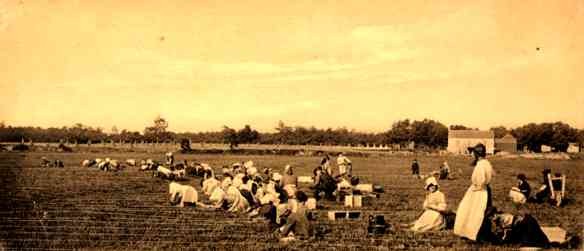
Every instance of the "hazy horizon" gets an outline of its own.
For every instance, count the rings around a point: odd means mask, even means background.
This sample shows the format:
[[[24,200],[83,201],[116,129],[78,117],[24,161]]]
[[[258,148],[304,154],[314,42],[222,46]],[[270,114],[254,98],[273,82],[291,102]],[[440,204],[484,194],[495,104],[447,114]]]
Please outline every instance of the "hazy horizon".
[[[296,1],[291,2],[257,1],[220,4],[204,1],[186,2],[152,1],[145,3],[130,1],[18,1],[0,1],[0,93],[0,121],[16,126],[62,127],[80,123],[109,131],[113,127],[142,132],[158,114],[169,121],[169,130],[177,132],[218,131],[224,125],[239,129],[247,124],[262,132],[273,131],[279,120],[291,125],[355,129],[364,132],[381,132],[390,128],[393,122],[408,118],[412,120],[433,119],[448,125],[457,124],[484,129],[500,125],[513,128],[532,122],[536,123],[561,121],[577,128],[584,128],[584,34],[584,1],[530,1],[520,2],[498,1],[356,1],[330,2]]]

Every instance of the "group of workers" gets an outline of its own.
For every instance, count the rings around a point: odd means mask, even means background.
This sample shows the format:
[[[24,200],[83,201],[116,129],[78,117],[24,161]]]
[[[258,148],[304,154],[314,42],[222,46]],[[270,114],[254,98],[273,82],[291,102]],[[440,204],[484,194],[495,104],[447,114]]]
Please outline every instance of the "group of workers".
[[[447,222],[446,217],[454,215],[454,234],[473,241],[501,244],[519,244],[523,246],[540,247],[549,247],[550,242],[535,218],[529,214],[525,213],[515,215],[497,210],[493,203],[490,185],[494,172],[491,164],[486,158],[486,150],[484,144],[479,144],[473,148],[474,160],[472,164],[474,168],[471,177],[471,183],[460,203],[455,214],[447,209],[445,195],[440,191],[436,177],[430,176],[425,181],[425,187],[427,194],[423,204],[424,212],[416,221],[410,224],[403,224],[414,231],[419,232],[445,229]],[[510,196],[513,202],[518,205],[528,202],[543,202],[555,199],[552,191],[560,185],[549,181],[551,170],[546,168],[543,172],[543,182],[541,188],[530,198],[531,188],[524,173],[517,175],[517,185],[511,189]],[[449,167],[445,161],[437,175],[441,179],[447,179]],[[419,164],[416,159],[412,163],[412,173],[419,178]]]
[[[41,161],[40,166],[42,167],[49,168],[47,167],[63,168],[64,166],[64,164],[62,160],[58,159],[56,159],[52,161],[43,156],[41,159]]]
[[[312,210],[316,209],[317,200],[324,198],[334,199],[336,194],[345,187],[352,187],[358,184],[358,178],[353,177],[352,161],[341,153],[338,154],[336,162],[338,169],[336,175],[331,164],[331,156],[327,154],[313,171],[313,182],[310,187],[315,192],[312,199],[304,192],[299,190],[298,179],[293,166],[285,165],[283,175],[268,168],[259,169],[252,161],[234,163],[230,166],[224,166],[220,177],[209,164],[192,162],[193,166],[187,162],[176,164],[173,154],[169,152],[166,156],[166,165],[173,169],[194,168],[191,174],[201,177],[201,197],[193,186],[171,182],[169,186],[170,204],[186,207],[192,206],[206,210],[223,210],[227,212],[247,214],[249,217],[262,219],[275,229],[275,233],[283,238],[305,238],[315,234],[310,220],[314,217]],[[404,225],[414,232],[434,231],[447,228],[449,217],[453,220],[454,234],[473,241],[495,243],[514,243],[531,246],[548,247],[549,241],[534,217],[528,214],[515,215],[499,211],[493,205],[490,185],[493,175],[493,169],[486,157],[485,145],[479,144],[472,151],[474,158],[471,182],[455,213],[448,211],[445,194],[440,191],[438,181],[452,179],[449,165],[445,160],[438,170],[425,178],[424,188],[427,192],[423,205],[424,211],[416,221]],[[514,203],[521,204],[528,202],[542,202],[554,199],[551,191],[556,184],[549,181],[551,170],[547,168],[543,171],[543,184],[532,197],[531,188],[524,173],[517,175],[517,186],[512,187],[509,195]],[[413,175],[421,178],[419,162],[415,158],[411,165]],[[84,162],[88,166],[113,162],[110,160]],[[149,169],[157,164],[152,160],[144,162],[142,166]]]
[[[254,165],[253,161],[237,162],[222,168],[221,176],[217,175],[208,164],[201,163],[200,165],[210,167],[201,173],[202,178],[201,185],[201,196],[199,197],[194,187],[171,182],[169,186],[170,203],[174,205],[195,206],[200,209],[215,210],[222,210],[233,213],[243,213],[253,218],[259,218],[264,220],[275,229],[275,233],[283,238],[304,238],[314,235],[313,227],[310,221],[314,215],[311,210],[316,209],[317,203],[323,193],[327,196],[332,196],[338,188],[343,186],[352,175],[352,162],[341,153],[337,157],[338,175],[334,175],[330,162],[330,156],[326,155],[314,171],[313,183],[310,187],[315,191],[313,199],[304,192],[299,190],[299,181],[292,165],[285,165],[282,175],[269,168],[260,169]],[[171,155],[167,155],[167,164],[172,165]]]

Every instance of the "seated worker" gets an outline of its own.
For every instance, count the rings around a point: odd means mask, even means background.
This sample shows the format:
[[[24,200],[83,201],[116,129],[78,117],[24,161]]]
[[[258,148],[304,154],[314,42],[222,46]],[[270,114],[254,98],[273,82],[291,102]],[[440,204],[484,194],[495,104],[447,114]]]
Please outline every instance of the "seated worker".
[[[312,225],[309,220],[309,211],[305,204],[308,199],[307,195],[301,191],[297,191],[295,196],[297,199],[298,203],[295,209],[295,212],[293,212],[287,217],[286,224],[277,230],[277,233],[281,236],[290,238],[291,234],[295,238],[304,238],[312,236],[313,230]]]
[[[241,194],[240,190],[233,186],[229,186],[225,192],[222,188],[216,188],[213,192],[209,198],[211,205],[200,205],[203,207],[208,208],[219,209],[223,209],[229,212],[234,212],[232,213],[241,212],[247,212],[250,208],[249,204],[245,197]]]
[[[497,242],[503,244],[520,244],[521,246],[532,247],[542,247],[544,248],[549,247],[550,243],[546,235],[542,230],[536,219],[529,214],[519,215],[514,215],[507,213],[500,212],[493,208],[494,213],[491,217],[492,226],[491,227]]]
[[[538,203],[542,203],[547,201],[550,199],[551,195],[551,187],[549,187],[549,183],[548,174],[550,174],[552,169],[546,168],[542,171],[543,179],[542,184],[530,201]]]
[[[288,197],[293,197],[295,194],[298,184],[298,177],[294,174],[293,167],[290,165],[286,165],[284,172],[284,174],[281,179],[280,182],[280,187],[285,190],[288,194]]]
[[[447,204],[445,199],[445,195],[439,191],[439,185],[434,177],[428,177],[425,182],[425,189],[427,193],[425,200],[423,204],[424,211],[422,215],[413,223],[410,229],[416,232],[423,232],[427,231],[440,230],[446,228],[446,222],[443,213],[445,213],[447,208]]]
[[[450,170],[448,163],[445,160],[441,166],[440,165],[439,179],[442,180],[447,179],[449,178]]]
[[[531,187],[528,183],[525,175],[521,173],[522,174],[518,174],[517,179],[517,186],[512,188],[509,193],[509,195],[512,200],[515,204],[524,204],[527,200],[529,197],[531,191]]]
[[[214,173],[211,171],[207,177],[207,175],[206,173],[204,179],[203,177],[202,186],[202,192],[209,197],[216,188],[221,186],[221,182],[215,178]]]
[[[336,180],[329,174],[325,171],[318,171],[318,169],[314,171],[318,175],[315,179],[314,192],[314,196],[317,200],[321,198],[321,193],[324,193],[325,198],[330,199],[328,200],[333,200],[335,199],[333,194],[337,187]]]

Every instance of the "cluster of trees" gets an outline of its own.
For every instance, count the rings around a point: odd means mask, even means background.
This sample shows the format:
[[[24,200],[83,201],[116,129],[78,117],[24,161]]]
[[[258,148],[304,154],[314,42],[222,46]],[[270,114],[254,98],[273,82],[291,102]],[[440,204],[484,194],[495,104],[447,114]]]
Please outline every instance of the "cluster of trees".
[[[461,125],[452,125],[448,127],[437,121],[428,119],[411,121],[407,119],[398,121],[392,124],[389,130],[379,133],[367,133],[341,128],[334,129],[330,128],[322,129],[313,127],[289,126],[280,120],[273,133],[261,133],[247,125],[238,130],[225,126],[221,131],[209,132],[191,132],[177,133],[168,131],[168,121],[159,116],[155,118],[152,125],[146,127],[143,132],[123,130],[119,131],[114,127],[111,133],[105,133],[102,128],[95,128],[77,123],[70,127],[53,128],[27,127],[12,127],[0,122],[0,142],[20,142],[21,140],[39,142],[65,142],[85,144],[95,142],[109,141],[130,143],[135,142],[177,142],[187,140],[204,143],[228,143],[232,147],[236,147],[240,144],[254,143],[261,144],[318,145],[338,145],[399,144],[403,146],[413,141],[417,147],[438,148],[446,147],[448,140],[448,130],[458,130],[463,129],[478,130]],[[569,143],[573,142],[584,144],[584,130],[573,128],[567,124],[560,122],[553,123],[532,123],[512,129],[501,126],[491,128],[497,138],[510,134],[517,138],[519,149],[525,146],[537,152],[543,144],[551,146],[559,151],[565,151]]]
[[[525,146],[534,151],[539,151],[542,145],[547,145],[552,147],[558,151],[566,151],[570,143],[574,142],[575,143],[584,144],[584,130],[580,130],[571,127],[567,124],[560,122],[553,123],[539,123],[541,124],[531,123],[508,131],[517,138],[519,147],[521,148]]]

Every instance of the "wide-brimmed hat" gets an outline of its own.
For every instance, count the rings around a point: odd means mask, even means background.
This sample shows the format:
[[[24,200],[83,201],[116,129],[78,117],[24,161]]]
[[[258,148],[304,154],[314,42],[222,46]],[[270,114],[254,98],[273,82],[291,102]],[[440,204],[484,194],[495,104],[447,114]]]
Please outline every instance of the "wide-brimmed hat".
[[[526,174],[521,173],[517,175],[517,179],[524,181],[527,179],[525,175]]]
[[[484,144],[480,143],[479,143],[473,147],[473,152],[475,152],[478,154],[476,155],[482,156],[486,156],[486,146]]]
[[[425,181],[425,190],[428,190],[431,185],[433,185],[437,187],[439,186],[437,181],[435,177],[432,176],[428,178]]]

